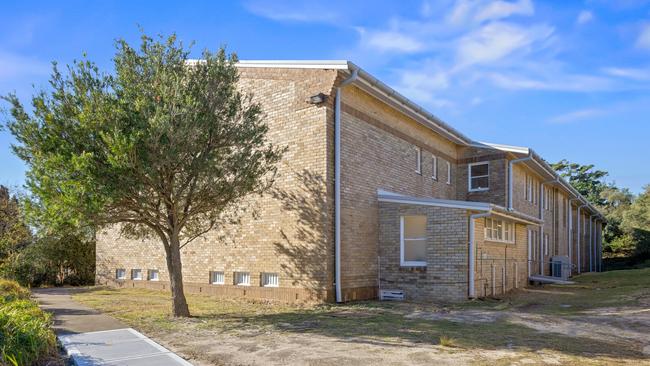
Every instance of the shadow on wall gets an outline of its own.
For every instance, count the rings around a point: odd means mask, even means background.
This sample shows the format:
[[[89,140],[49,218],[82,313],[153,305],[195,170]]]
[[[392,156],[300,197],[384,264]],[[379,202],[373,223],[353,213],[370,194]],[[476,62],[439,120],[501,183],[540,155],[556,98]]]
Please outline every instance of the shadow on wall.
[[[281,229],[282,240],[273,243],[280,256],[288,259],[288,263],[281,263],[282,269],[292,278],[292,286],[304,288],[308,291],[313,300],[325,300],[331,287],[332,280],[329,275],[333,271],[327,271],[333,260],[333,252],[329,251],[328,224],[327,186],[323,177],[319,174],[315,174],[305,169],[301,172],[293,172],[298,182],[295,190],[274,189],[272,193],[273,198],[281,202],[283,211],[295,218],[297,224],[292,228]]]

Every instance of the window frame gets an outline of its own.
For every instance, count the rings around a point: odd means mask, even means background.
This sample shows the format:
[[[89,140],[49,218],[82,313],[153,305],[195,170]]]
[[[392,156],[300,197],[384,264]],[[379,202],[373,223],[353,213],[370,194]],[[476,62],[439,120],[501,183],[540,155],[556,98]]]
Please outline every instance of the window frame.
[[[405,251],[405,241],[414,240],[425,240],[425,246],[426,248],[428,239],[426,236],[421,238],[405,238],[404,232],[405,226],[405,216],[422,216],[426,217],[428,222],[428,217],[425,215],[401,215],[400,218],[400,266],[407,267],[427,267],[427,261],[408,261],[404,259]],[[426,229],[426,223],[425,226]]]
[[[225,283],[225,272],[223,271],[210,271],[209,274],[209,283],[213,285],[224,285]],[[219,281],[215,281],[215,274],[220,274],[221,279],[220,283]]]
[[[489,161],[481,161],[483,162],[479,162],[468,164],[468,191],[471,192],[478,192],[487,191],[489,190],[490,166]],[[487,178],[488,182],[488,186],[485,188],[472,188],[472,179],[476,179],[474,178]],[[487,165],[487,173],[488,174],[479,176],[473,177],[472,174],[472,169],[474,166],[478,166],[479,165]]]
[[[484,239],[485,241],[502,243],[507,244],[516,244],[516,223],[512,221],[500,219],[501,218],[486,217],[484,220]],[[502,238],[498,238],[498,226],[500,222],[502,229]],[[493,236],[493,232],[497,232],[497,237]],[[488,226],[488,220],[491,223]],[[490,232],[490,235],[487,233]]]
[[[144,280],[143,279],[142,269],[136,268],[132,269],[131,270],[131,280],[138,281]],[[139,277],[136,277],[135,275],[136,271],[139,273]]]
[[[275,287],[275,288],[279,287],[279,273],[275,272],[263,272],[262,271],[260,280],[261,282],[261,286],[264,287]],[[267,279],[275,277],[275,281],[273,282],[274,281],[269,282]]]
[[[416,153],[416,169],[415,171],[416,173],[421,175],[422,173],[422,149],[418,146],[415,147]]]
[[[250,276],[251,278],[250,272],[244,271],[235,271],[233,274],[233,284],[236,286],[249,286],[251,285]],[[247,279],[247,282],[239,282],[240,276]]]
[[[447,179],[446,184],[451,185],[451,163],[448,161],[446,161],[447,169]]]
[[[438,160],[436,155],[432,155],[432,179],[436,181],[438,180]]]
[[[159,281],[160,279],[159,274],[160,276],[159,270],[155,269],[148,269],[147,272],[147,281]],[[152,274],[156,273],[154,274],[156,274],[155,278],[152,278]]]
[[[115,279],[118,280],[126,280],[126,269],[124,268],[116,268],[115,275]],[[119,275],[121,270],[122,274],[122,276]]]

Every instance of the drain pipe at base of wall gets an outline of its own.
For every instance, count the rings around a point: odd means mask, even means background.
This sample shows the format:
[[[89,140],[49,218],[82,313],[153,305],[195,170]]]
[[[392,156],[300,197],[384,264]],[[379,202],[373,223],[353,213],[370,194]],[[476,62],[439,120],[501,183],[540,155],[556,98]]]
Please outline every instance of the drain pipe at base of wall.
[[[358,76],[358,69],[353,69],[349,78],[342,81],[340,85],[336,88],[335,104],[334,139],[334,154],[335,164],[334,168],[335,174],[335,190],[334,194],[335,204],[335,279],[336,303],[342,302],[341,275],[341,232],[340,228],[341,220],[341,158],[341,94],[342,88],[356,80]]]
[[[474,220],[480,218],[490,216],[492,212],[488,212],[476,214],[471,214],[469,217],[469,277],[468,283],[469,293],[469,298],[476,298],[475,289],[475,233],[474,229],[475,227]]]
[[[512,211],[513,209],[513,185],[514,183],[513,164],[533,159],[532,153],[530,151],[527,157],[511,160],[508,163],[508,205],[507,210]]]

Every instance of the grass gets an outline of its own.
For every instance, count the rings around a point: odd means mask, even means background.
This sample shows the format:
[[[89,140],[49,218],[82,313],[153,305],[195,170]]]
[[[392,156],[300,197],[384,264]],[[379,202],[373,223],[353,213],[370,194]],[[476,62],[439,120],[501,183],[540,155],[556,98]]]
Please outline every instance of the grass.
[[[576,278],[576,284],[568,287],[549,286],[522,291],[499,300],[476,301],[450,306],[368,301],[340,305],[328,304],[317,306],[294,306],[275,303],[217,299],[209,296],[188,294],[188,300],[193,317],[188,319],[175,319],[170,317],[170,301],[168,293],[139,289],[119,289],[100,288],[76,294],[76,300],[114,316],[151,335],[180,335],[199,342],[202,337],[210,338],[222,334],[244,339],[252,335],[269,334],[280,337],[286,335],[314,335],[371,345],[398,346],[406,344],[441,346],[444,352],[473,352],[506,350],[539,361],[540,353],[550,352],[564,356],[563,363],[590,364],[624,361],[634,363],[644,357],[637,345],[607,337],[571,336],[559,333],[547,333],[510,319],[510,315],[518,314],[553,322],[570,321],[583,321],[582,317],[590,310],[605,307],[636,306],[650,298],[650,268],[646,269],[582,275]],[[469,322],[446,318],[413,317],[413,313],[440,314],[450,311],[459,313],[477,311],[496,316],[492,321]]]
[[[16,282],[0,279],[0,350],[3,364],[14,365],[39,365],[54,364],[59,361],[55,336],[51,328],[51,316],[40,309],[35,302],[29,298],[29,291],[21,287]]]

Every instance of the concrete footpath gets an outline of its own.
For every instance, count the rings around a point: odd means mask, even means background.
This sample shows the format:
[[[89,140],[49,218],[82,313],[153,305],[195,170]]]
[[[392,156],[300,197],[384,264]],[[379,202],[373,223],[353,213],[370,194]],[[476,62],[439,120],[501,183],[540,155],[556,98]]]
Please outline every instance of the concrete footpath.
[[[48,289],[32,289],[33,296],[39,303],[42,309],[52,313],[54,317],[54,329],[62,346],[75,364],[79,366],[110,365],[121,365],[144,366],[154,365],[167,366],[178,365],[191,366],[191,364],[172,352],[114,318],[82,305],[74,301],[70,295],[76,292],[85,290],[81,288],[48,288]]]

